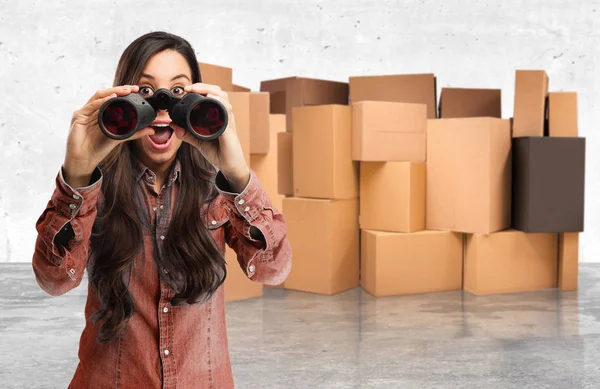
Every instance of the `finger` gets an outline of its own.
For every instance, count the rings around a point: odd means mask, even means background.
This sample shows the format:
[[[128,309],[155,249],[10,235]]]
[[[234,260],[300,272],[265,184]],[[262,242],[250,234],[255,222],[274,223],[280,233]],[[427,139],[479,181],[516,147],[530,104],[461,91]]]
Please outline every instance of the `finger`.
[[[131,137],[121,140],[120,142],[132,141],[135,140],[145,137],[145,136],[154,135],[155,131],[152,127],[148,127],[138,131],[131,136]]]
[[[172,123],[171,126],[177,138],[181,140],[194,146],[198,146],[198,140],[190,133],[183,128],[179,126]]]
[[[97,116],[97,112],[104,103],[117,96],[118,94],[114,93],[105,97],[91,102],[86,105],[77,112],[78,115],[87,116],[85,117]]]
[[[124,85],[122,86],[118,86],[98,91],[88,100],[88,104],[96,100],[104,98],[114,93],[118,95],[118,96],[122,96],[126,95],[130,93],[136,93],[140,90],[138,85]]]
[[[219,96],[212,94],[207,94],[206,98],[207,97],[212,98],[222,103],[226,109],[227,109],[228,113],[232,113],[233,108],[230,102],[226,99],[220,96]]]
[[[221,90],[221,88],[215,85],[206,84],[202,83],[197,83],[195,84],[184,86],[184,90],[189,93],[197,93],[205,95],[209,93],[223,97],[227,97],[227,93]]]

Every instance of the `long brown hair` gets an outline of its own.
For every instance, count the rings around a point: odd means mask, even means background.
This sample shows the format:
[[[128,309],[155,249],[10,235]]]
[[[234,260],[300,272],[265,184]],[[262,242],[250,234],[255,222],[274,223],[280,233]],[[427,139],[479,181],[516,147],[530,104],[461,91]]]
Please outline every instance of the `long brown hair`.
[[[92,241],[93,258],[88,265],[89,282],[98,296],[101,307],[91,316],[94,322],[101,322],[98,337],[99,343],[109,343],[125,326],[134,313],[134,300],[128,289],[127,280],[136,257],[142,249],[144,225],[142,211],[135,204],[134,168],[129,143],[121,143],[99,164],[104,176],[102,187],[103,202],[94,226]],[[214,169],[197,149],[184,141],[177,153],[181,166],[179,193],[164,242],[164,256],[156,256],[157,268],[166,269],[167,273],[160,271],[159,276],[177,293],[171,301],[172,305],[189,304],[204,301],[212,295],[223,282],[226,275],[225,261],[200,217],[203,205],[215,196]],[[114,85],[133,85],[137,83],[148,61],[156,54],[165,50],[175,50],[185,58],[191,69],[193,83],[202,82],[194,50],[185,39],[165,32],[154,32],[143,35],[131,43],[122,54],[115,74]]]

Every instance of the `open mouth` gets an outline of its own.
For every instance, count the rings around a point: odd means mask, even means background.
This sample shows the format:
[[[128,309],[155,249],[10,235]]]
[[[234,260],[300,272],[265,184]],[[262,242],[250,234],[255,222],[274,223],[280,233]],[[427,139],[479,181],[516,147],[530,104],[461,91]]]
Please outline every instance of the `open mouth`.
[[[174,131],[169,125],[164,123],[156,124],[151,126],[155,131],[154,135],[150,135],[149,138],[153,147],[158,150],[164,150],[169,147]]]

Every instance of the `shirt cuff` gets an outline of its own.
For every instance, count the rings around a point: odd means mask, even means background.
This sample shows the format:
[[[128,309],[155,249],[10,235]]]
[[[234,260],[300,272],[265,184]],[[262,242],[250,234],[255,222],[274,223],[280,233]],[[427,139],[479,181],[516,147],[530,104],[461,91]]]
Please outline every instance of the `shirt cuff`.
[[[62,166],[56,178],[56,184],[57,190],[52,197],[52,201],[55,207],[64,215],[71,219],[75,218],[79,214],[85,214],[95,207],[97,199],[101,189],[101,184],[103,176],[101,171],[97,166],[92,175],[89,186],[78,188],[73,188],[65,181]]]
[[[267,239],[265,235],[264,228],[260,223],[256,224],[256,220],[265,208],[265,201],[264,192],[258,179],[255,173],[251,170],[250,178],[247,185],[241,193],[234,193],[225,177],[221,172],[217,173],[215,181],[215,185],[227,204],[235,211],[235,213],[248,222],[245,226],[243,233],[245,237],[254,242],[260,243],[263,248],[267,245]]]
[[[249,222],[253,221],[264,209],[264,205],[261,199],[262,190],[259,182],[254,172],[251,169],[249,182],[241,193],[236,193],[232,191],[231,187],[225,177],[221,172],[218,172],[215,181],[216,188],[223,196],[228,203],[232,204],[237,211],[241,215]]]

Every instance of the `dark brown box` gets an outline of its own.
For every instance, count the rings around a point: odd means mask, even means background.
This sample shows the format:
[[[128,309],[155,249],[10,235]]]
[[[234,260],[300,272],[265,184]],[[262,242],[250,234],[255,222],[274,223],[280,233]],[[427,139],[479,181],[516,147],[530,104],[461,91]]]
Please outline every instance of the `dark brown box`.
[[[292,108],[315,105],[327,105],[331,104],[348,105],[349,87],[348,83],[319,79],[299,77],[284,78],[262,81],[260,85],[260,92],[270,92],[270,113],[275,114],[286,114],[286,130],[292,132]]]
[[[492,89],[442,88],[439,106],[439,118],[489,117],[501,118],[501,89]]]
[[[512,224],[513,228],[525,232],[533,233],[554,232],[582,232],[584,228],[584,208],[585,156],[586,142],[584,137],[521,137],[514,138],[512,143],[513,161],[513,193]]]
[[[353,104],[363,101],[380,101],[427,104],[427,119],[435,119],[437,115],[437,95],[436,78],[434,74],[426,74],[379,75],[377,76],[357,76],[349,77],[350,95],[350,103]]]

